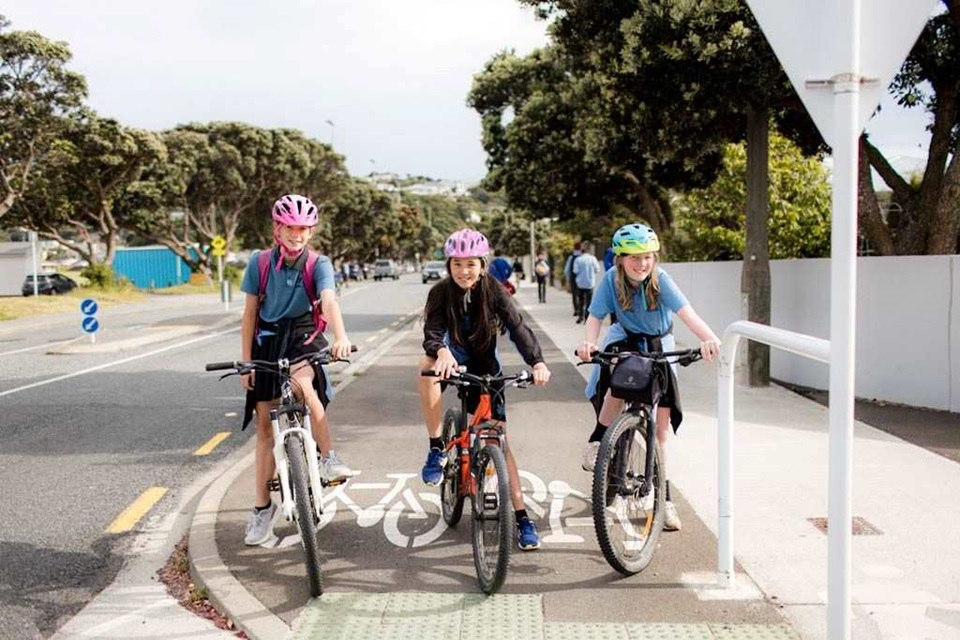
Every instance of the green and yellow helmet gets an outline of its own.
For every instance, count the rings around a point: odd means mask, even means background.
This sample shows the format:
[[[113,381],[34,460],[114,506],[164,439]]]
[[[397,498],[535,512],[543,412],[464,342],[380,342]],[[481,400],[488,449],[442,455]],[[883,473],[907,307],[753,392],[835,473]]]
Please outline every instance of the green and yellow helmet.
[[[660,248],[659,240],[655,232],[648,226],[637,223],[623,225],[612,236],[612,247],[615,255],[624,255],[657,252]]]

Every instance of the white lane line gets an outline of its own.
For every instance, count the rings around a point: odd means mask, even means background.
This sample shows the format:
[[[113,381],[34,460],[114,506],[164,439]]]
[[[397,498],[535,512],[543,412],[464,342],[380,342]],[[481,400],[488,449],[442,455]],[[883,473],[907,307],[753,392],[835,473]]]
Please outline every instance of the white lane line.
[[[93,367],[43,380],[20,387],[0,392],[0,397],[65,380],[130,362],[193,344],[233,332],[239,331],[238,326],[227,330],[206,335],[183,342],[171,345],[141,354],[125,358]]]
[[[21,349],[3,352],[0,352],[0,356],[12,355],[38,349],[47,348],[68,343],[73,342],[86,337],[87,336],[81,335],[73,338],[52,342],[26,347]]]

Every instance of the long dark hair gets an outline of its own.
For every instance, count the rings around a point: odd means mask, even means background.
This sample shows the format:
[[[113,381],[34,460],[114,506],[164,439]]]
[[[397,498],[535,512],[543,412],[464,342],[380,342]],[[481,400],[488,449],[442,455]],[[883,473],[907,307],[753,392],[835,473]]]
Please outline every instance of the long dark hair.
[[[484,351],[495,343],[496,336],[500,331],[501,321],[494,308],[494,301],[499,292],[494,287],[503,287],[484,271],[480,276],[478,282],[470,291],[471,298],[470,309],[474,310],[472,333],[465,336],[461,334],[461,322],[465,315],[464,300],[466,293],[452,278],[448,276],[435,285],[428,296],[425,312],[426,317],[441,313],[447,318],[447,328],[452,344],[465,347],[469,346],[471,351]]]

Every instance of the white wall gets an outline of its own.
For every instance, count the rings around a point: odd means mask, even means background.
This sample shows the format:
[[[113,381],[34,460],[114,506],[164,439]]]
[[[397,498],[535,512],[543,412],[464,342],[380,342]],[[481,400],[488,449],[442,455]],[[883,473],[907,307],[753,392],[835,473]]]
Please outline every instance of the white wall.
[[[0,296],[21,295],[23,282],[26,275],[32,272],[30,248],[30,243],[0,243]]]
[[[960,256],[859,257],[858,261],[857,342],[856,396],[960,412]],[[830,259],[771,261],[771,325],[829,340]],[[740,262],[714,263],[667,263],[663,265],[689,298],[694,307],[719,336],[734,321],[740,319]],[[771,353],[771,376],[801,385],[824,389],[829,387],[828,365],[773,349]],[[675,328],[679,340],[689,343],[696,340],[680,322]]]

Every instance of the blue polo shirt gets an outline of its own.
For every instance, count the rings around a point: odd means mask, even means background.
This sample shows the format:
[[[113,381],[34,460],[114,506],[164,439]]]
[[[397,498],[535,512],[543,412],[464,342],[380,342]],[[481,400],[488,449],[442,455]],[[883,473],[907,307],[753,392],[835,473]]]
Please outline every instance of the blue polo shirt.
[[[266,296],[259,310],[259,315],[264,321],[273,323],[285,318],[296,318],[311,311],[310,302],[307,296],[300,269],[281,264],[279,271],[275,268],[274,256],[271,256],[270,272],[266,284]],[[314,280],[318,300],[321,292],[326,289],[334,290],[335,286],[333,267],[328,257],[320,255],[314,267]],[[260,294],[259,288],[260,278],[258,263],[258,252],[254,252],[245,270],[241,286],[242,291],[256,296]]]

